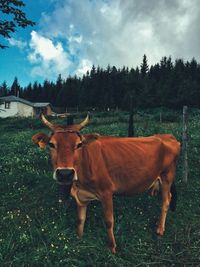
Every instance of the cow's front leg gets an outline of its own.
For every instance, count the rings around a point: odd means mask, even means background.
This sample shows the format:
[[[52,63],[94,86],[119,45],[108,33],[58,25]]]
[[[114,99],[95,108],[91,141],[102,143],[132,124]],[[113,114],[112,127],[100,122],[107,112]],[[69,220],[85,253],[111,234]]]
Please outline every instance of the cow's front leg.
[[[85,219],[86,221],[86,216],[87,206],[83,206],[77,205],[78,215],[78,220],[77,231],[78,237],[82,237],[84,229]]]
[[[113,203],[112,194],[108,193],[110,194],[105,195],[102,199],[102,204],[104,212],[106,228],[107,228],[107,231],[110,244],[111,251],[114,255],[116,252],[116,244],[114,235],[113,230],[114,224],[113,207]]]

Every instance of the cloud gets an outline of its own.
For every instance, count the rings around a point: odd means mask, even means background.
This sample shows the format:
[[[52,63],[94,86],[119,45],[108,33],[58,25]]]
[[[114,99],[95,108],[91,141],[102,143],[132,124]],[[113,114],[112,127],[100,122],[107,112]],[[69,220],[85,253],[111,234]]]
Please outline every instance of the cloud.
[[[88,70],[89,72],[92,67],[92,62],[87,59],[82,59],[76,71],[76,75],[81,76],[82,76],[84,73],[85,75]]]
[[[68,73],[68,69],[70,65],[70,62],[68,58],[68,54],[64,51],[62,44],[58,41],[55,45],[52,40],[43,36],[35,31],[31,31],[31,37],[30,46],[31,50],[28,56],[29,61],[36,66],[33,67],[32,74],[34,76],[43,76],[47,78],[55,75]]]
[[[19,48],[20,49],[25,49],[23,48],[27,47],[27,42],[20,40],[18,40],[14,38],[9,38],[8,41],[11,46],[14,46]]]
[[[200,22],[200,6],[198,0],[167,0],[169,1],[145,0],[91,0],[76,1],[68,0],[62,0],[58,2],[54,1],[54,10],[48,13],[43,13],[40,23],[40,33],[32,33],[31,47],[35,52],[30,55],[30,60],[40,62],[42,70],[53,71],[51,66],[47,67],[48,63],[55,63],[54,73],[62,67],[71,74],[75,73],[81,75],[90,68],[92,64],[105,67],[109,64],[118,67],[126,66],[133,67],[139,66],[142,60],[143,55],[146,54],[148,59],[149,64],[157,63],[162,57],[171,55],[173,60],[179,57],[189,60],[193,57],[200,61],[200,38],[198,33],[198,29]],[[54,42],[51,40],[61,40]]]

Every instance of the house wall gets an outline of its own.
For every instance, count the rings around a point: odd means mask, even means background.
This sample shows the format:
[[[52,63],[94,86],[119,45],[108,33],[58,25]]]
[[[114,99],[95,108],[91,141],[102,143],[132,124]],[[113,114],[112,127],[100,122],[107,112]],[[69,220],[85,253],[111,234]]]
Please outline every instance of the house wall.
[[[18,109],[17,102],[10,102],[10,107],[9,109],[5,109],[5,103],[4,103],[0,105],[0,117],[4,118],[8,117],[12,117],[17,115]]]
[[[44,115],[48,115],[48,116],[52,115],[52,110],[50,105],[48,105],[44,107],[34,107],[34,116],[40,116],[38,115],[42,112]]]
[[[26,117],[33,116],[33,107],[27,105],[20,102],[17,103],[18,107],[18,111],[17,116],[22,117]]]
[[[5,109],[5,104],[4,102],[1,106],[0,104],[0,117],[2,118],[18,116],[21,117],[26,117],[33,116],[33,107],[27,105],[19,102],[10,102],[10,107],[9,109]]]
[[[48,105],[47,108],[47,115],[52,115],[52,110],[50,105]]]

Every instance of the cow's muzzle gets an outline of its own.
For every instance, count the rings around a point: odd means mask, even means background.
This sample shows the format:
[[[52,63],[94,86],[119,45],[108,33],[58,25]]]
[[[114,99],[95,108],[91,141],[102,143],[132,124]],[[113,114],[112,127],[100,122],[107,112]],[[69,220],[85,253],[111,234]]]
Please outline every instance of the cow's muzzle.
[[[55,173],[55,176],[56,180],[60,183],[67,184],[71,184],[73,181],[75,174],[75,173],[74,169],[57,169]]]

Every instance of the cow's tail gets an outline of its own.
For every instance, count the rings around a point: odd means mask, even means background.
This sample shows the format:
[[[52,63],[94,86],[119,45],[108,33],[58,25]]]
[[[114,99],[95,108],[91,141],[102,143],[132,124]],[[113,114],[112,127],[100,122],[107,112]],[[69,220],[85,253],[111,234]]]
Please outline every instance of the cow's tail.
[[[176,185],[175,187],[175,182],[173,182],[170,189],[171,196],[170,207],[171,211],[175,211],[176,209],[177,196]]]

